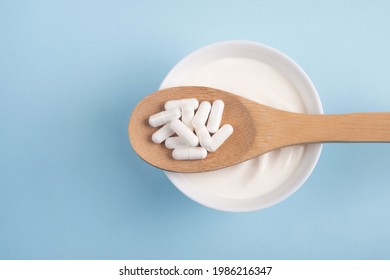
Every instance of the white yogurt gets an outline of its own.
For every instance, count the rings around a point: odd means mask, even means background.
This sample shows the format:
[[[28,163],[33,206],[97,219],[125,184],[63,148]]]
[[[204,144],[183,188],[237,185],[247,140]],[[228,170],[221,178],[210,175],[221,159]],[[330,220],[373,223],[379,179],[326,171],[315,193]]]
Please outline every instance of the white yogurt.
[[[279,72],[273,67],[260,61],[247,58],[230,57],[215,60],[199,68],[181,81],[181,85],[192,85],[213,87],[232,92],[252,100],[280,109],[296,112],[305,112],[305,107],[294,86]],[[297,168],[305,148],[301,146],[295,146],[276,150],[252,160],[230,167],[215,171],[205,173],[183,174],[188,180],[202,191],[221,197],[233,199],[242,199],[255,197],[270,192],[285,182]]]

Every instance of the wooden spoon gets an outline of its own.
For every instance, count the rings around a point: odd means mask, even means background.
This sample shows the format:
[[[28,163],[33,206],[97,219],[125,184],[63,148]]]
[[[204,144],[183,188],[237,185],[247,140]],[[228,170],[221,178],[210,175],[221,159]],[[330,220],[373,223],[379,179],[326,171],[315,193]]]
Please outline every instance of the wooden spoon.
[[[163,170],[178,172],[204,172],[219,169],[240,163],[279,148],[298,144],[332,142],[390,142],[390,113],[360,113],[329,115],[294,113],[275,109],[255,102],[228,92],[213,88],[192,86],[184,86],[164,89],[153,93],[141,100],[132,113],[128,128],[130,142],[137,154],[148,163]],[[173,159],[171,150],[167,149],[163,144],[152,143],[151,136],[158,129],[151,127],[148,123],[148,119],[151,115],[163,110],[164,102],[181,98],[197,98],[200,102],[205,100],[212,102],[217,99],[224,100],[225,106],[222,124],[231,124],[235,130],[226,142],[214,153],[208,153],[207,158],[202,160],[180,161]]]

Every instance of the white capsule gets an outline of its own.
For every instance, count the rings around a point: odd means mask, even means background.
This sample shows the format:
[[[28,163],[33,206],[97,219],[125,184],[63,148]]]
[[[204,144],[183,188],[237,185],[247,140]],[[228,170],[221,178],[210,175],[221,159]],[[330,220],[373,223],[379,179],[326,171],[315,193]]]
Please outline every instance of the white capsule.
[[[195,147],[196,146],[198,145],[199,141],[198,137],[187,127],[184,123],[177,119],[174,119],[170,124],[171,129],[180,137],[187,143],[191,146]]]
[[[189,147],[189,145],[181,138],[177,136],[173,136],[175,137],[170,137],[165,140],[165,144],[166,148],[171,149],[182,148]]]
[[[218,130],[219,129],[222,118],[222,116],[224,108],[224,103],[223,101],[218,99],[213,102],[211,110],[207,124],[207,128],[210,133],[216,133]]]
[[[195,109],[193,105],[189,103],[187,103],[181,108],[182,110],[182,114],[181,112],[182,117],[182,121],[189,129],[193,131],[192,121],[195,113]]]
[[[206,158],[207,154],[207,150],[205,148],[201,147],[189,147],[187,148],[178,148],[173,150],[172,155],[174,159],[179,160],[195,160],[202,159]]]
[[[230,124],[226,124],[220,128],[211,138],[211,141],[209,145],[207,150],[210,152],[215,152],[230,136],[233,132],[233,128]]]
[[[208,149],[209,146],[211,141],[211,137],[208,130],[207,130],[206,126],[203,125],[195,129],[196,135],[198,136],[200,145],[205,148]]]
[[[153,133],[152,137],[152,141],[157,144],[159,144],[161,143],[169,137],[174,134],[174,132],[171,127],[170,124],[167,124],[165,125],[155,132]]]
[[[200,127],[204,125],[205,125],[206,122],[211,109],[211,105],[210,102],[206,101],[203,101],[199,106],[199,107],[193,119],[193,121],[192,123],[194,128]]]
[[[170,122],[175,119],[176,119],[180,118],[181,114],[181,110],[177,108],[173,108],[173,109],[165,111],[160,112],[153,115],[149,117],[149,123],[152,127],[156,127],[161,126]]]
[[[189,98],[187,99],[171,100],[166,102],[164,106],[165,110],[169,110],[175,108],[179,108],[185,105],[186,104],[190,104],[193,106],[194,110],[198,108],[199,104],[198,100],[194,98]]]

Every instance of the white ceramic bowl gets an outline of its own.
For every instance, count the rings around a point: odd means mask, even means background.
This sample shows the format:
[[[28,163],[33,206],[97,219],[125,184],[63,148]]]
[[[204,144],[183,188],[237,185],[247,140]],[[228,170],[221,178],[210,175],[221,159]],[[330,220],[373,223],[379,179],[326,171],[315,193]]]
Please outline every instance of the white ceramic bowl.
[[[204,186],[208,179],[218,180],[230,173],[248,172],[245,162],[226,171],[214,171],[206,173],[189,174],[166,172],[167,177],[178,189],[190,198],[199,203],[208,207],[224,211],[237,212],[253,211],[274,205],[292,195],[309,177],[317,162],[323,146],[319,143],[301,146],[299,161],[295,166],[293,172],[266,192],[259,192],[245,193],[245,182],[233,182],[234,186],[228,186],[230,182],[225,180],[226,190],[231,189],[235,195],[225,195],[223,186],[216,190]],[[160,88],[164,88],[182,85],[194,85],[185,81],[189,76],[206,65],[218,60],[228,58],[242,58],[254,60],[270,65],[286,78],[295,88],[303,105],[299,111],[321,115],[323,111],[319,97],[310,79],[296,63],[284,54],[266,45],[247,41],[225,41],[206,46],[190,54],[181,60],[168,74],[162,83]],[[279,154],[292,152],[288,146],[285,151],[273,151],[273,161],[277,163]],[[267,101],[267,92],[262,92],[262,100]],[[266,187],[267,181],[262,181],[262,187]],[[261,156],[257,165],[261,165]],[[241,95],[238,91],[234,93]]]

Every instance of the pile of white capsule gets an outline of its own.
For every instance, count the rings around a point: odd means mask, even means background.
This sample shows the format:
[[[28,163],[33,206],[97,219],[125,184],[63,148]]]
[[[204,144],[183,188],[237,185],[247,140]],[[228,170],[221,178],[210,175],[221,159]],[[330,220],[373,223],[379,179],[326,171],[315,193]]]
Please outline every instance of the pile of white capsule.
[[[221,100],[215,100],[212,105],[209,101],[204,101],[199,104],[198,100],[193,97],[188,99],[172,100],[166,102],[164,106],[165,110],[149,117],[149,124],[153,127],[162,127],[152,134],[152,141],[157,144],[162,144],[165,140],[165,146],[169,149],[173,149],[172,155],[175,160],[195,160],[207,158],[207,152],[215,152],[226,140],[233,132],[233,128],[230,124],[226,124],[220,127],[225,103]]]

